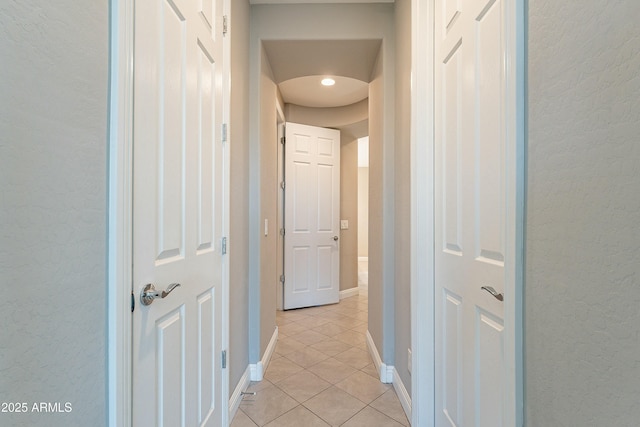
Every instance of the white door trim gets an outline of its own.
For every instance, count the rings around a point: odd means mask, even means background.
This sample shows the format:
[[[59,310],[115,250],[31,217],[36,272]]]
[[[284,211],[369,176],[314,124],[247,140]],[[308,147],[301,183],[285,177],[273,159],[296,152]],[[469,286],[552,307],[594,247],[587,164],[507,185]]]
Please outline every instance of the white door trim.
[[[108,409],[108,427],[130,427],[132,422],[132,318],[131,314],[132,290],[132,253],[133,159],[132,155],[133,141],[134,13],[134,0],[111,0],[110,5],[110,96],[109,107],[108,226],[108,275],[107,279],[108,347]],[[223,273],[222,290],[222,347],[228,351],[229,344],[229,256],[224,256],[222,262]],[[223,40],[223,120],[229,130],[230,98],[230,33]],[[224,151],[223,196],[226,208],[223,213],[223,235],[229,236],[230,205],[229,180],[230,151],[231,135],[227,134]],[[229,361],[227,368],[222,370],[222,390],[224,403],[229,401]],[[230,0],[223,0],[223,14],[230,18]],[[223,405],[223,425],[229,425],[228,405]],[[139,301],[134,297],[137,308]]]
[[[411,401],[417,403],[412,405],[411,424],[415,426],[434,426],[435,416],[435,359],[434,250],[434,130],[433,49],[434,1],[412,0],[412,76],[411,161],[411,328],[412,370]]]
[[[108,271],[108,410],[108,426],[113,427],[131,427],[132,392],[131,388],[132,360],[132,318],[131,314],[132,252],[132,182],[133,160],[132,156],[133,114],[133,15],[134,0],[112,0],[111,6],[110,89],[109,146]]]
[[[285,228],[284,219],[284,190],[281,185],[284,181],[285,156],[284,144],[282,144],[282,138],[284,138],[286,133],[285,126],[285,117],[279,102],[275,102],[276,116],[277,140],[277,172],[278,176],[277,180],[278,184],[277,191],[277,224],[278,240],[276,261],[277,267],[277,271],[275,280],[276,286],[276,310],[280,311],[284,310],[284,286],[280,279],[281,275],[284,275],[284,236],[279,232]]]
[[[507,410],[503,425],[520,427],[524,426],[524,361],[523,338],[524,242],[525,174],[526,157],[525,134],[526,91],[526,13],[525,0],[510,0],[505,2],[505,12],[507,51],[506,71],[507,91],[506,101],[507,117],[507,127],[506,140],[515,142],[506,146],[506,188],[507,224],[505,260],[505,295],[512,295],[512,298],[505,298],[504,315],[506,330],[505,339],[505,348],[513,352],[514,358],[505,360],[506,376],[505,401]],[[512,324],[512,330],[507,329]]]
[[[412,0],[412,126],[411,149],[412,216],[411,223],[411,266],[412,378],[412,401],[431,403],[412,406],[412,425],[435,426],[434,390],[435,374],[434,266],[434,140],[433,136],[434,100],[434,1]],[[507,409],[504,425],[522,427],[524,421],[523,336],[522,311],[524,244],[525,139],[525,0],[508,0],[506,6],[508,51],[513,55],[506,60],[506,76],[508,83],[508,123],[512,124],[508,130],[507,139],[515,142],[507,151],[507,231],[505,294],[513,297],[505,299],[505,344],[508,354],[513,354],[515,358],[506,360],[506,385],[505,392]]]
[[[227,364],[226,369],[222,369],[222,385],[221,389],[223,406],[222,411],[222,425],[227,427],[231,423],[228,404],[230,397],[229,375],[232,362],[232,356],[229,349],[229,332],[230,266],[229,258],[232,254],[232,237],[230,231],[231,206],[230,201],[230,152],[233,139],[230,122],[231,106],[231,39],[233,32],[231,28],[231,0],[223,0],[223,6],[222,14],[228,25],[228,31],[223,37],[223,50],[222,54],[223,60],[223,81],[222,120],[226,127],[227,133],[223,148],[223,202],[225,207],[222,213],[222,234],[228,238],[227,255],[222,257],[222,292],[221,311],[222,322],[221,329],[222,349],[227,353]]]

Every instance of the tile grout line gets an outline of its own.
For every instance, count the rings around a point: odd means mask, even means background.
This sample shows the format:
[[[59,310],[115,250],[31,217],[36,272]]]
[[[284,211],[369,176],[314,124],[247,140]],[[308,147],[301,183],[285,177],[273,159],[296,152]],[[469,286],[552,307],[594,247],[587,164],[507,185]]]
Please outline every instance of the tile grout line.
[[[366,350],[351,342],[340,341],[336,336],[350,332],[354,340],[359,335],[363,335],[362,331],[357,331],[368,323],[362,319],[368,311],[358,308],[368,300],[358,297],[350,297],[354,300],[348,298],[342,301],[348,304],[325,307],[311,307],[312,312],[306,313],[302,310],[293,312],[288,316],[288,312],[277,312],[276,323],[280,328],[286,325],[278,342],[290,339],[300,344],[299,348],[285,354],[279,353],[277,346],[274,355],[278,355],[277,360],[285,359],[283,363],[298,366],[301,370],[273,381],[268,379],[268,372],[265,372],[265,378],[280,392],[295,402],[294,406],[263,425],[270,423],[279,419],[297,408],[302,407],[327,424],[332,423],[305,405],[309,402],[327,390],[334,387],[365,405],[339,425],[343,425],[367,408],[383,415],[394,422],[399,422],[370,405],[392,389],[387,389],[375,397],[368,403],[337,386],[356,374],[361,373],[373,379],[378,379],[364,370],[370,367],[372,361]],[[309,373],[329,385],[300,402],[283,388],[284,382],[303,373]],[[332,359],[353,370],[335,383],[311,370],[314,366]],[[326,357],[305,367],[286,356],[296,353],[300,353],[310,349],[314,353],[318,353]],[[367,363],[363,366],[355,368],[354,361],[350,364],[336,358],[354,350],[362,351],[367,354]],[[328,341],[332,341],[350,347],[344,350],[332,355],[312,346]],[[316,334],[315,339],[307,339],[305,343],[294,338],[310,331]],[[327,334],[327,325],[332,325],[342,332]],[[261,425],[244,411],[242,411],[252,422]],[[314,330],[321,329],[324,325],[325,333]],[[316,342],[319,336],[325,337]],[[324,317],[329,313],[336,313]],[[348,313],[353,315],[344,315]]]

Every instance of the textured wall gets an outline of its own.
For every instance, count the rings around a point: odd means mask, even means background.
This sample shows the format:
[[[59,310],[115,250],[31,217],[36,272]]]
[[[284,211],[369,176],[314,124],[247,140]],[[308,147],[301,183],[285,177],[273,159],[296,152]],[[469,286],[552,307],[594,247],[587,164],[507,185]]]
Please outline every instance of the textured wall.
[[[358,140],[343,133],[341,134],[340,183],[340,219],[349,220],[349,228],[345,230],[340,230],[340,291],[357,287],[357,241],[358,237],[357,192],[357,154]]]
[[[410,278],[411,267],[410,263],[411,253],[411,181],[410,166],[411,110],[411,0],[395,0],[395,24],[396,34],[395,65],[396,69],[395,128],[395,248],[395,328],[394,336],[395,356],[394,365],[407,391],[411,393],[411,375],[408,369],[408,350],[411,346],[411,309]]]
[[[249,226],[248,203],[248,177],[249,173],[248,158],[248,126],[246,118],[249,102],[249,29],[250,9],[247,1],[231,1],[231,73],[233,77],[231,81],[230,152],[230,201],[232,214],[230,218],[230,302],[229,313],[230,343],[229,354],[230,362],[229,389],[232,394],[249,363],[248,354],[248,309],[249,305],[248,288],[248,230]]]
[[[25,1],[3,0],[0,5],[0,292],[0,402],[71,402],[72,411],[68,413],[0,414],[0,426],[99,426],[106,424],[106,261],[107,173],[108,1],[82,2],[63,0],[53,2],[42,0]]]
[[[260,328],[261,332],[260,345],[260,354],[263,355],[273,335],[276,325],[275,321],[276,305],[276,287],[279,283],[276,261],[278,240],[278,228],[277,224],[278,212],[278,190],[277,155],[278,151],[277,130],[277,116],[278,90],[273,78],[269,62],[263,49],[261,59],[260,102],[261,106],[260,117],[260,198],[261,204],[260,231],[260,249],[261,253],[260,264]],[[269,234],[265,236],[263,230],[264,219],[268,220],[269,226]]]
[[[328,108],[316,107],[305,107],[293,104],[285,104],[285,115],[288,121],[297,123],[323,127],[342,128],[349,125],[367,120],[368,116],[368,98],[356,103],[345,106]]]
[[[368,257],[369,241],[368,237],[369,229],[369,167],[359,167],[358,170],[358,246],[358,257]]]
[[[560,2],[552,0],[529,0],[528,81],[528,180],[526,240],[525,327],[526,424],[533,427],[594,426],[636,426],[640,417],[640,140],[640,29],[638,22],[640,3],[633,1],[600,1]]]
[[[383,235],[384,219],[383,161],[384,157],[383,150],[384,133],[383,122],[384,83],[382,53],[380,53],[375,68],[369,91],[369,138],[370,144],[369,151],[370,155],[369,162],[370,167],[369,184],[369,234],[368,307],[368,330],[380,354],[382,355],[384,340],[384,319],[383,312],[385,303],[384,298],[383,276],[385,268],[383,247],[384,243]]]

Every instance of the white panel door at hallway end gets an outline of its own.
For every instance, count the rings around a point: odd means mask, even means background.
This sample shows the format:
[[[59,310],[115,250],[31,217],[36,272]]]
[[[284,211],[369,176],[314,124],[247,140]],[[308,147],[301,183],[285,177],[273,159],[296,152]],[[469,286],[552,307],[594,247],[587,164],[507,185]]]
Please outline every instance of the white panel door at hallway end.
[[[286,123],[285,154],[285,183],[284,294],[284,308],[289,309],[337,303],[339,299],[340,219],[340,131],[292,123]]]
[[[133,291],[136,301],[133,317],[132,358],[132,426],[222,427],[228,410],[222,365],[224,280],[222,244],[224,230],[226,182],[226,147],[222,140],[223,96],[223,67],[222,0],[135,0],[135,37],[133,175]],[[157,296],[144,305],[141,294],[149,283],[155,287]]]

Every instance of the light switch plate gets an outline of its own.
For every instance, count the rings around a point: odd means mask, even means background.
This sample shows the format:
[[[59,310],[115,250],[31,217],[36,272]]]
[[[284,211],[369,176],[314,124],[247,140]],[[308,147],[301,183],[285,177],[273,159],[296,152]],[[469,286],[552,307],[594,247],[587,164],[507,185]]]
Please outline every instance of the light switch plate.
[[[341,230],[347,230],[349,227],[348,220],[341,220],[340,222],[340,226]]]

